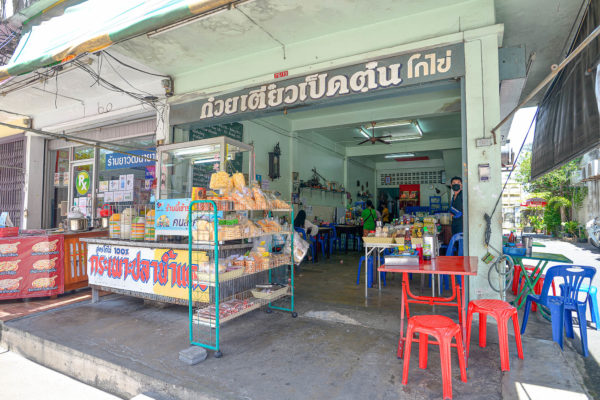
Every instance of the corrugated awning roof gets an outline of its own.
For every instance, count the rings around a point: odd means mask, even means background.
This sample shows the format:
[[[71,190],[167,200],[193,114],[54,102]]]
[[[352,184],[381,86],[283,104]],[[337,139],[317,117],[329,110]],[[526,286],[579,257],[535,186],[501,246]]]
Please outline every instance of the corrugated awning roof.
[[[63,14],[37,25],[25,27],[19,44],[9,63],[0,68],[0,80],[34,71],[35,69],[71,60],[80,54],[99,51],[117,42],[152,31],[185,19],[210,12],[236,2],[232,0],[90,0],[67,8]]]

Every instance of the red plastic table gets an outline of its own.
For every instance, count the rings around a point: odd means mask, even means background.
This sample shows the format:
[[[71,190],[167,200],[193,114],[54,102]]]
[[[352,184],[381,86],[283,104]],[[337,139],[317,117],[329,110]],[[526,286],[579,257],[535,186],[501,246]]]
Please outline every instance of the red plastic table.
[[[401,313],[400,336],[397,355],[399,359],[402,357],[405,338],[404,335],[404,314],[406,309],[406,317],[410,318],[409,309],[409,303],[450,306],[454,306],[458,308],[459,317],[464,339],[466,336],[466,317],[464,304],[466,304],[465,292],[464,288],[468,283],[465,278],[472,276],[477,275],[478,263],[477,257],[473,256],[440,256],[429,261],[422,261],[419,266],[382,266],[377,269],[381,272],[402,273],[403,277],[401,304]],[[417,274],[439,274],[450,275],[451,281],[452,295],[448,297],[418,296],[413,294],[410,289],[408,273]],[[462,276],[464,280],[462,286],[456,284],[455,279],[457,275]]]

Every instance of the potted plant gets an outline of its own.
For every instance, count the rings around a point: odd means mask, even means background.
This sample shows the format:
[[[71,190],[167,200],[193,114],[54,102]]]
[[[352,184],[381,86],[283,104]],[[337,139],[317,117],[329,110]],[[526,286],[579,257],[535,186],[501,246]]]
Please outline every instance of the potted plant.
[[[581,243],[587,243],[588,241],[588,236],[585,227],[580,225],[578,228],[578,242]]]
[[[562,222],[563,230],[563,238],[565,238],[569,241],[575,241],[577,238],[578,228],[579,224],[575,221],[568,221],[563,223]]]
[[[538,234],[542,233],[546,226],[542,217],[534,215],[533,216],[529,216],[529,219],[531,224],[533,228]]]

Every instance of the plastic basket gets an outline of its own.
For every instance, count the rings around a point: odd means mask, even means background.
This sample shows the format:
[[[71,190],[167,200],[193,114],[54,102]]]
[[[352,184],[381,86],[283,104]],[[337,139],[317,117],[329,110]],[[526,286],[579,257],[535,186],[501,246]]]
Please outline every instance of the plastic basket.
[[[363,237],[363,241],[364,243],[375,244],[390,244],[394,243],[394,238],[388,237]]]
[[[503,252],[505,255],[518,256],[525,256],[526,254],[526,250],[528,250],[524,247],[514,247],[504,246],[503,248]]]

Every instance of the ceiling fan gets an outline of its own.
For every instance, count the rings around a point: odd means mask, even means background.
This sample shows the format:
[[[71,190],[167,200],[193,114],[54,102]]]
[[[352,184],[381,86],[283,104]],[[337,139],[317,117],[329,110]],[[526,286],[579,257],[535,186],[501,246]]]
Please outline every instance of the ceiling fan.
[[[370,142],[372,144],[379,142],[390,145],[392,143],[383,139],[391,138],[392,136],[393,135],[388,135],[377,137],[375,135],[375,128],[376,122],[375,121],[371,122],[371,128],[372,128],[370,137],[368,137],[368,131],[366,131],[361,125],[361,133],[362,133],[368,138],[357,144],[360,145]]]

